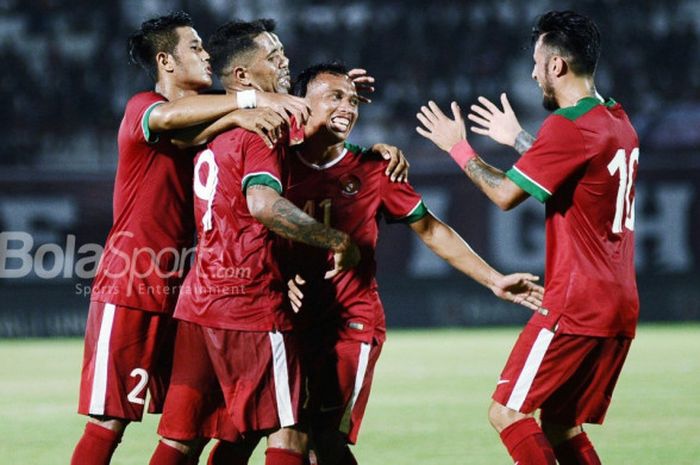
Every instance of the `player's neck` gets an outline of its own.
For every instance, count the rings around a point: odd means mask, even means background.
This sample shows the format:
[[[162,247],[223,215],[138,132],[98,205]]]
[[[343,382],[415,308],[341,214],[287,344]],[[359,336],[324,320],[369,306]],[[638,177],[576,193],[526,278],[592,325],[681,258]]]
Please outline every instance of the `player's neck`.
[[[337,140],[332,142],[325,138],[319,135],[315,136],[307,137],[301,146],[300,151],[305,160],[311,163],[319,165],[323,165],[333,161],[342,155],[344,147],[344,141],[337,142]]]
[[[558,102],[560,108],[564,108],[576,105],[582,98],[590,97],[601,98],[597,92],[592,77],[576,77],[571,79],[563,85],[561,89],[556,92],[557,104]]]
[[[173,101],[185,97],[198,94],[198,91],[196,89],[184,88],[171,81],[165,80],[161,80],[156,83],[155,88],[155,92],[165,97],[169,101]]]

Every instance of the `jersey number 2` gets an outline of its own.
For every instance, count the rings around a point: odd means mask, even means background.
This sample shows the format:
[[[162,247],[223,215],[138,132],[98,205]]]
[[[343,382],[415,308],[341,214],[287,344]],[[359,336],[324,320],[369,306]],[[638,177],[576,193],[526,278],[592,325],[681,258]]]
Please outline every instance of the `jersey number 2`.
[[[616,200],[615,214],[612,227],[612,233],[621,233],[623,229],[623,217],[624,219],[624,227],[630,230],[634,230],[634,199],[632,193],[632,189],[634,178],[634,168],[638,164],[639,152],[638,148],[633,149],[627,161],[626,151],[621,148],[616,153],[612,160],[607,167],[610,174],[619,173],[619,185]]]

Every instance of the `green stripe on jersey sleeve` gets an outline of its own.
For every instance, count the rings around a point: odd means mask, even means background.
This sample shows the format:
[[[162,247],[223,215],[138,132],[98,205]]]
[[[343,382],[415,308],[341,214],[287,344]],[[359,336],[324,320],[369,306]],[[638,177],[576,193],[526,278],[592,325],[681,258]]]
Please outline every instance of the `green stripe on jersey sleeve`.
[[[541,202],[546,202],[551,197],[551,193],[519,170],[515,167],[513,167],[506,172],[506,176],[517,185],[529,194]]]
[[[421,219],[427,215],[428,210],[421,198],[421,200],[418,203],[406,216],[399,218],[387,218],[387,223],[396,223],[400,222],[402,223],[411,224]]]
[[[263,185],[267,186],[271,188],[280,194],[282,194],[283,191],[281,182],[275,177],[271,173],[260,172],[258,173],[252,173],[245,176],[242,181],[242,189],[245,194],[247,188],[253,185]]]
[[[156,143],[159,138],[157,135],[151,140],[152,135],[148,123],[151,112],[159,105],[165,103],[164,101],[160,101],[154,103],[146,110],[142,119],[142,130],[145,140],[149,143]]]

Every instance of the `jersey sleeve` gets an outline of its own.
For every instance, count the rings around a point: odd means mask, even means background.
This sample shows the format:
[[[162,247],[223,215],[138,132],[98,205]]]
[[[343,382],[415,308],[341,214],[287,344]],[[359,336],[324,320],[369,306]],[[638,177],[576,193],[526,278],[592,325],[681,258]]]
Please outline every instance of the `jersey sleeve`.
[[[134,139],[149,144],[155,144],[158,140],[158,136],[150,131],[148,122],[151,112],[159,105],[166,103],[166,100],[154,93],[142,93],[131,99],[126,112],[127,118],[126,124],[129,124],[129,132]]]
[[[402,222],[408,224],[414,223],[422,218],[429,212],[421,197],[408,182],[404,183],[390,182],[387,176],[382,175],[382,210],[388,223]]]
[[[282,149],[280,143],[276,144],[273,148],[269,148],[259,136],[253,133],[248,133],[244,139],[243,156],[242,189],[244,193],[251,185],[264,185],[269,187],[281,194],[283,191],[281,171]]]
[[[586,162],[585,147],[582,135],[573,122],[559,115],[553,115],[546,119],[533,145],[516,163],[511,169],[506,172],[506,176],[522,189],[541,202],[546,202],[566,180]]]

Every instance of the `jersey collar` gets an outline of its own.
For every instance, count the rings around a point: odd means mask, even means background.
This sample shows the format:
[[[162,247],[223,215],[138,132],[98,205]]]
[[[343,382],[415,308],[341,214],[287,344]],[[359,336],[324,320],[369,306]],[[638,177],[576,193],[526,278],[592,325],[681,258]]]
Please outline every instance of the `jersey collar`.
[[[344,147],[343,150],[339,156],[332,160],[323,164],[318,164],[312,163],[305,159],[299,151],[295,151],[300,161],[305,165],[315,170],[324,170],[336,165],[347,155],[348,151],[347,147]]]

